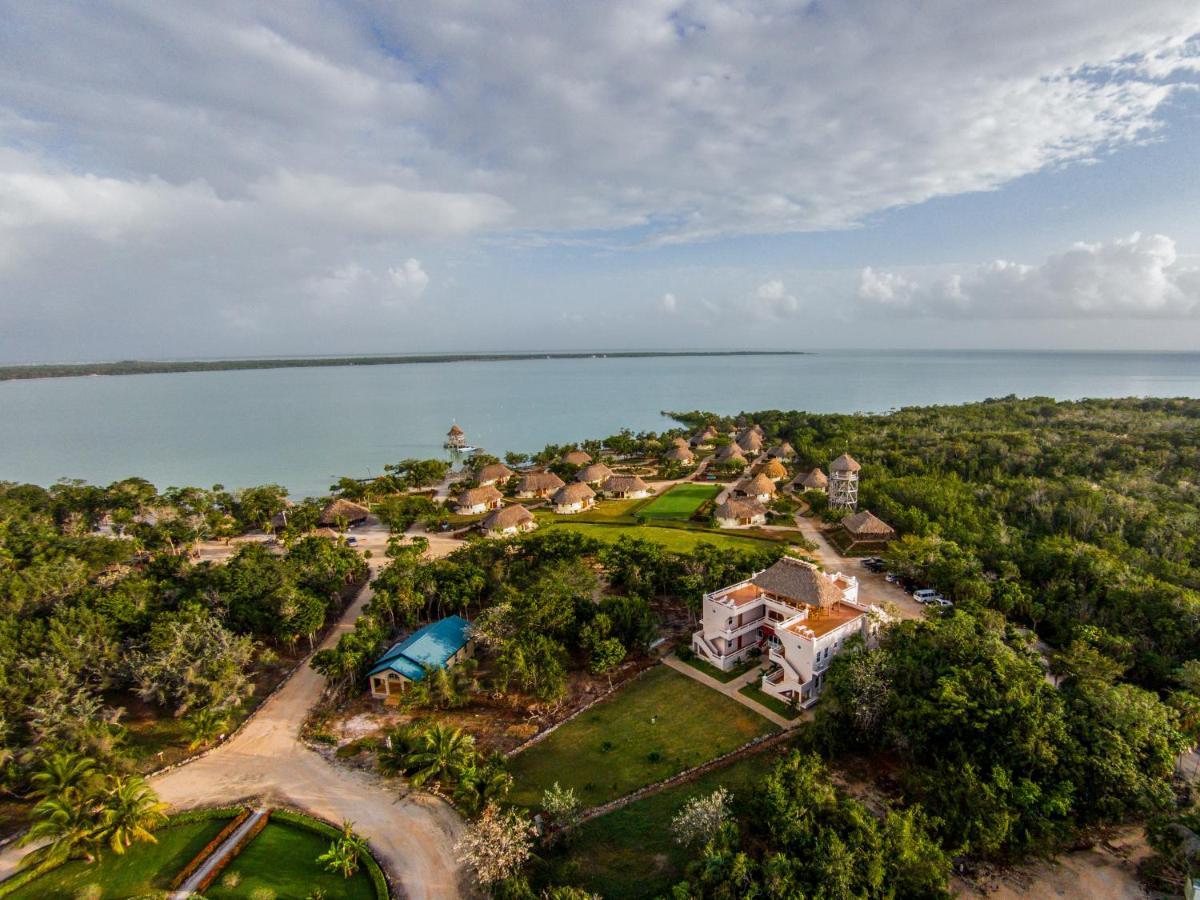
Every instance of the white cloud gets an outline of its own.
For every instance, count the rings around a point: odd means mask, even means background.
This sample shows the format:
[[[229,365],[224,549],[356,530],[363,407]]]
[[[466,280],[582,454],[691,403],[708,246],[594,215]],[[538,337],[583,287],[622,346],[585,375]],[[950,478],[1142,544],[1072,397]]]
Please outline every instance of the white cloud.
[[[419,298],[424,292],[430,281],[419,260],[412,257],[399,266],[389,267],[381,273],[354,262],[346,264],[318,277],[310,279],[307,284],[308,293],[314,298],[316,309],[331,312],[344,312],[353,305],[367,303],[384,307],[402,306]]]
[[[756,303],[754,308],[761,314],[780,317],[794,314],[799,310],[800,304],[796,297],[788,292],[782,280],[778,279],[772,279],[760,285],[755,292]]]
[[[1051,256],[1036,266],[999,259],[958,273],[922,280],[866,267],[861,273],[857,297],[868,305],[914,315],[989,318],[1182,318],[1200,313],[1200,268],[1180,263],[1174,240],[1166,236],[1138,234],[1104,243],[1077,243],[1065,252]]]
[[[1003,185],[1024,175],[1100,156],[1160,134],[1162,108],[1196,69],[1200,8],[1191,0],[1050,0],[1019,16],[1001,3],[798,4],[781,0],[619,0],[606,4],[447,0],[415,14],[398,6],[301,0],[282,6],[254,0],[129,0],[116,8],[79,0],[42,5],[1,2],[7,27],[0,30],[0,358],[225,352],[256,322],[281,346],[327,346],[337,335],[309,306],[317,297],[362,296],[404,305],[429,284],[396,260],[423,259],[445,290],[453,260],[471,259],[480,307],[501,308],[508,282],[479,259],[495,249],[588,244],[612,254],[631,244],[660,245],[730,235],[849,228],[884,210]],[[814,292],[786,271],[791,288],[673,284],[690,313],[723,322],[719,310],[770,320],[793,315]],[[445,307],[426,303],[404,332],[373,334],[380,343],[434,337]],[[535,313],[519,299],[505,315],[527,334]],[[875,287],[900,297],[916,291],[898,282]],[[353,347],[364,332],[347,324],[340,337]],[[989,283],[1026,278],[1015,270],[990,276]],[[1161,309],[1183,308],[1164,287]],[[651,296],[646,280],[630,296]]]

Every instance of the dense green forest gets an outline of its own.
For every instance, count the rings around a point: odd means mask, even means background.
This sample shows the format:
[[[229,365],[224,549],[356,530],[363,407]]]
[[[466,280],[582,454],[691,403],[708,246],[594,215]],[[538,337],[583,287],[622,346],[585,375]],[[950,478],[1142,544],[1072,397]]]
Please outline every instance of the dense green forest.
[[[1054,401],[1005,399],[966,406],[908,409],[873,417],[766,411],[727,419],[702,412],[676,415],[689,431],[711,421],[723,431],[758,421],[770,443],[790,441],[802,471],[849,451],[862,463],[860,501],[901,533],[887,555],[892,569],[945,592],[955,608],[888,627],[878,646],[836,657],[815,723],[798,733],[804,755],[788,758],[765,777],[753,803],[736,800],[694,847],[696,864],[679,897],[793,896],[846,871],[845,896],[904,883],[907,896],[942,894],[950,860],[1008,860],[1061,850],[1113,824],[1147,821],[1173,878],[1187,866],[1174,825],[1198,821],[1187,790],[1173,778],[1176,758],[1200,735],[1200,400]],[[134,701],[186,726],[197,747],[213,739],[245,704],[255,675],[310,639],[367,572],[361,556],[337,542],[312,536],[322,502],[288,505],[282,487],[157,490],[137,478],[101,488],[68,481],[50,488],[0,483],[0,783],[12,797],[36,800],[47,759],[80,750],[109,778],[139,766],[119,712]],[[364,671],[388,641],[416,624],[454,612],[474,619],[491,690],[555,702],[573,669],[608,672],[655,637],[657,609],[697,612],[702,593],[770,563],[780,550],[734,555],[704,545],[685,555],[633,538],[606,547],[574,533],[549,530],[513,540],[470,543],[445,559],[424,560],[420,544],[392,543],[374,599],[354,630],[313,661],[348,696],[362,687]],[[417,490],[445,472],[436,462],[406,460],[372,483],[340,480],[334,492],[367,503],[396,530],[439,513]],[[476,812],[504,785],[503,767],[466,753],[461,767],[430,775]],[[825,772],[852,758],[887,775],[888,810],[868,810],[831,789]],[[274,552],[246,545],[221,566],[194,562],[187,548],[197,540],[260,529],[287,510]],[[431,741],[464,741],[470,736],[426,731],[395,734],[392,770],[418,773]],[[672,433],[621,434],[583,446],[610,454],[662,452]],[[477,686],[436,678],[411,700],[432,710],[456,705]],[[562,447],[507,459],[555,464]]]
[[[1005,860],[1063,849],[1091,828],[1172,815],[1177,798],[1172,776],[1177,756],[1197,740],[1200,717],[1200,492],[1200,402],[1189,400],[1122,400],[1067,403],[1009,398],[967,406],[906,409],[884,416],[843,416],[767,411],[743,416],[793,444],[803,465],[822,465],[847,450],[862,464],[859,502],[894,526],[902,536],[887,556],[892,569],[941,590],[957,604],[952,612],[890,627],[878,648],[836,657],[809,741],[833,761],[848,752],[879,761],[897,775],[902,801],[928,815],[945,851],[968,858]],[[737,423],[699,412],[677,416],[692,428],[711,421],[727,428]]]
[[[180,721],[193,746],[206,746],[243,714],[258,672],[278,666],[279,655],[306,645],[366,575],[366,562],[353,550],[324,538],[297,535],[279,555],[256,543],[242,545],[226,564],[194,563],[185,547],[198,536],[245,528],[278,510],[282,491],[271,487],[233,494],[190,489],[159,494],[145,481],[131,479],[103,488],[67,483],[50,488],[0,483],[0,785],[10,796],[25,797],[45,760],[60,752],[82,753],[103,772],[127,772],[154,763],[137,755],[121,718],[135,702],[164,719]]]

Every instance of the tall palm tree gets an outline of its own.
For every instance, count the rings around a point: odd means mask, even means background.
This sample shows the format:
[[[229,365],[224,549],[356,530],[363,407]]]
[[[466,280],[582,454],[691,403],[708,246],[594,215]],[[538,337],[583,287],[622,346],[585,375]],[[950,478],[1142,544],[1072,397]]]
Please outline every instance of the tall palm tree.
[[[99,821],[95,836],[98,842],[106,843],[116,854],[122,854],[136,841],[157,843],[152,831],[165,822],[167,805],[159,800],[157,795],[141,776],[111,776],[109,788],[103,798],[99,814]]]
[[[424,733],[421,747],[409,757],[410,767],[415,770],[411,780],[412,784],[419,787],[432,779],[449,783],[474,755],[474,737],[456,728],[437,722],[428,728]]]

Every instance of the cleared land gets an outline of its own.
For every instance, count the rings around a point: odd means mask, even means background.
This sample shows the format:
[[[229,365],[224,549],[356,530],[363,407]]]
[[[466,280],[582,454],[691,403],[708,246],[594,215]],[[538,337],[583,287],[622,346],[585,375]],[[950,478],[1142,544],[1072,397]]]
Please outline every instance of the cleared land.
[[[688,520],[705,502],[714,498],[722,491],[721,486],[713,484],[683,483],[673,487],[638,512],[640,516],[648,520],[664,519],[669,520]]]
[[[508,799],[513,803],[536,807],[540,803],[543,791],[554,783],[574,789],[585,807],[597,805],[695,766],[738,747],[754,737],[774,731],[775,726],[746,707],[666,667],[659,665],[607,700],[564,725],[546,739],[510,760],[515,786]]]
[[[349,879],[323,869],[315,859],[329,848],[330,840],[312,831],[292,825],[272,821],[238,856],[204,894],[211,900],[230,900],[261,897],[300,898],[311,896],[319,889],[325,897],[352,900],[374,900],[376,893],[366,872],[361,868]]]
[[[157,843],[138,844],[121,856],[106,851],[99,861],[90,865],[82,861],[71,861],[26,884],[9,895],[14,900],[31,900],[54,897],[67,898],[79,897],[116,898],[151,896],[167,889],[173,876],[187,864],[225,825],[227,819],[215,819],[167,826],[154,833]]]
[[[752,551],[759,551],[770,546],[769,542],[751,538],[710,531],[630,525],[629,526],[596,524],[573,521],[555,521],[542,527],[570,530],[607,543],[614,543],[624,536],[654,541],[675,552],[691,552],[699,543],[706,543],[725,548]]]
[[[550,882],[576,884],[605,897],[650,898],[668,895],[671,886],[683,876],[686,863],[695,856],[694,851],[676,844],[670,833],[670,821],[686,801],[694,797],[708,794],[722,785],[732,792],[735,806],[748,795],[752,787],[769,769],[776,755],[765,753],[738,761],[722,769],[705,774],[694,781],[658,793],[586,823],[579,828],[568,847],[548,858],[546,867]]]

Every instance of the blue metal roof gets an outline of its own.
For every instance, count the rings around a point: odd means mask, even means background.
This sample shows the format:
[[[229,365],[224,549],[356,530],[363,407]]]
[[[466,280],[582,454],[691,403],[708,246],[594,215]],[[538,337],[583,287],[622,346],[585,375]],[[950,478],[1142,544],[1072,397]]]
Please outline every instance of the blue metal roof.
[[[392,670],[412,681],[419,681],[425,676],[425,667],[441,668],[458,652],[465,646],[469,639],[470,623],[461,617],[453,615],[426,626],[394,645],[379,658],[367,675],[374,675],[386,670]]]

